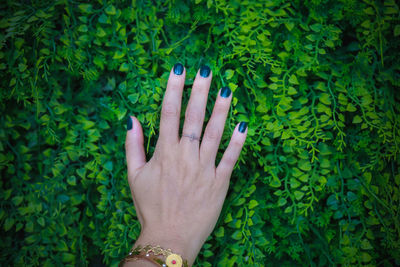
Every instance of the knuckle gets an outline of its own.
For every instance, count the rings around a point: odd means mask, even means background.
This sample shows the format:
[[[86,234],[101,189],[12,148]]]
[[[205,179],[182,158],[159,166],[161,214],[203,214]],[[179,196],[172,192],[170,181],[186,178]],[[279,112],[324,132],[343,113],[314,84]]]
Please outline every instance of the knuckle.
[[[177,116],[178,111],[177,110],[176,106],[170,103],[167,103],[163,106],[162,111],[162,115],[166,117],[173,117]]]
[[[186,120],[191,123],[200,123],[202,118],[201,119],[201,114],[197,110],[191,109],[187,111],[186,116]]]
[[[242,145],[242,141],[237,139],[233,139],[235,140],[232,140],[232,144],[235,149],[238,150],[240,149]]]
[[[229,155],[228,154],[224,160],[227,165],[231,166],[235,164],[236,162],[236,157]]]
[[[222,103],[222,101],[219,101],[215,104],[214,111],[216,114],[224,114],[227,110],[229,106],[225,103]]]
[[[215,127],[209,127],[211,128],[207,128],[207,130],[206,130],[204,138],[210,140],[215,141],[216,139],[217,141],[220,136],[220,131]]]

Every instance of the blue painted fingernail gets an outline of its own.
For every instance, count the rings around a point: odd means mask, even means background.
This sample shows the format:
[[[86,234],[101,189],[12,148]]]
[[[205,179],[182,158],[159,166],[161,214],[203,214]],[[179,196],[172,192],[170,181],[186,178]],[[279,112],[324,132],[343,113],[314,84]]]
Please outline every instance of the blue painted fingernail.
[[[128,115],[127,122],[127,129],[128,131],[132,129],[133,123],[132,122],[132,118],[129,116]]]
[[[239,130],[238,128],[239,132],[244,133],[245,132],[247,127],[247,123],[245,122],[241,122],[239,125]]]
[[[201,66],[200,70],[200,74],[202,77],[207,78],[209,75],[211,71],[210,67],[206,66],[208,65],[204,65],[202,66]]]
[[[226,87],[226,86],[222,88],[220,92],[221,97],[228,98],[230,96],[231,92],[232,91],[228,88],[230,87]]]
[[[173,68],[174,70],[174,74],[179,75],[181,75],[183,72],[184,68],[182,64],[180,63],[176,63]]]

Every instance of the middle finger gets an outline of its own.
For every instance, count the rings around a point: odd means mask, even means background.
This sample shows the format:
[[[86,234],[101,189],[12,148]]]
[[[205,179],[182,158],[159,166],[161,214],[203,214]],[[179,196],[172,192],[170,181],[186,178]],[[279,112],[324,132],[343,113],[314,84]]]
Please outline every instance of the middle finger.
[[[185,118],[182,135],[180,142],[186,145],[199,147],[199,140],[193,140],[189,137],[184,137],[183,135],[193,135],[199,139],[202,131],[206,107],[208,95],[209,90],[212,78],[212,74],[211,69],[207,66],[202,66],[198,72],[195,79],[192,89],[189,101],[185,113]]]

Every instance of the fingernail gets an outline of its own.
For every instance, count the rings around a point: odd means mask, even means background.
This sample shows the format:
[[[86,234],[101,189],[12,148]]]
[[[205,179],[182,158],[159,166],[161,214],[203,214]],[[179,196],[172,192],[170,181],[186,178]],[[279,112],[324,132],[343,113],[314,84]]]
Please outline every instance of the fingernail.
[[[228,88],[230,87],[226,87],[226,86],[222,88],[220,92],[221,97],[228,98],[230,96],[231,92],[232,91]]]
[[[209,75],[211,71],[210,67],[206,66],[208,65],[204,65],[202,66],[201,66],[200,70],[200,74],[202,77],[207,78]]]
[[[132,118],[129,116],[128,115],[127,122],[127,129],[128,131],[132,129],[133,125]]]
[[[239,125],[239,130],[238,128],[239,132],[244,133],[245,132],[247,127],[247,123],[245,122],[241,122]]]
[[[176,63],[173,68],[174,70],[174,74],[179,75],[181,75],[183,72],[184,68],[182,64],[180,63]]]

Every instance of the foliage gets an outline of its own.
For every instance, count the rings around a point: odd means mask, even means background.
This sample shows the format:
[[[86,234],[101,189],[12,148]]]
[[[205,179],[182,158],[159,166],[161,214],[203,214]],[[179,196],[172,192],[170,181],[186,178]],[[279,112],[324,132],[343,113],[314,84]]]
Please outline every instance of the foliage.
[[[206,118],[209,118],[218,88],[228,85],[235,94],[218,155],[220,159],[236,123],[245,120],[249,122],[248,138],[232,177],[230,189],[217,226],[198,256],[195,266],[253,266],[400,265],[400,163],[399,159],[400,139],[400,61],[400,22],[399,7],[394,0],[377,1],[369,0],[279,0],[271,1],[207,0],[125,1],[99,0],[88,3],[69,0],[43,1],[9,1],[0,6],[1,125],[0,132],[1,207],[0,222],[2,228],[0,261],[6,266],[36,266],[71,265],[84,266],[101,262],[114,267],[138,237],[140,230],[127,182],[124,148],[126,114],[136,115],[144,127],[148,159],[153,154],[158,132],[160,108],[170,69],[178,60],[186,65],[188,89],[201,64],[210,64],[214,74]],[[190,95],[186,89],[183,101],[185,106]]]

